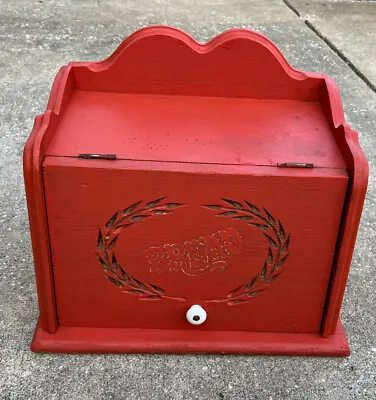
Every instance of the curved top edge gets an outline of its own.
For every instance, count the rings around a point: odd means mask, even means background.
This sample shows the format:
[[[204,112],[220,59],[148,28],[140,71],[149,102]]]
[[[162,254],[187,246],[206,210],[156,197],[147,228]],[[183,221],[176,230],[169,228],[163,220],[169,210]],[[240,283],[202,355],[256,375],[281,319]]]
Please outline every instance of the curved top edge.
[[[267,38],[261,34],[251,30],[243,28],[231,28],[219,34],[204,44],[200,43],[184,31],[174,27],[158,25],[142,28],[128,36],[109,57],[101,61],[89,63],[87,66],[90,70],[98,72],[107,68],[117,60],[117,59],[126,48],[143,39],[155,36],[163,36],[178,40],[182,42],[197,53],[202,54],[211,52],[216,48],[226,43],[235,39],[247,39],[251,41],[256,42],[268,49],[274,56],[281,65],[287,74],[298,80],[307,78],[306,73],[295,69],[289,64],[279,49]]]
[[[324,81],[325,81],[329,96],[331,108],[333,124],[335,128],[346,125],[342,101],[339,89],[334,80],[325,74],[323,74]]]

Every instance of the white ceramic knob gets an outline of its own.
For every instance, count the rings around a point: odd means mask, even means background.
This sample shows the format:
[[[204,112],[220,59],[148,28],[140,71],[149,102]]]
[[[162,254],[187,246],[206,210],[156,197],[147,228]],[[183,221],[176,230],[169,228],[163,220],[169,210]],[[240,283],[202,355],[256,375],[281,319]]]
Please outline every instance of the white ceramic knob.
[[[188,322],[194,325],[199,325],[205,322],[207,315],[206,311],[199,305],[192,305],[188,311],[187,310],[186,317]]]

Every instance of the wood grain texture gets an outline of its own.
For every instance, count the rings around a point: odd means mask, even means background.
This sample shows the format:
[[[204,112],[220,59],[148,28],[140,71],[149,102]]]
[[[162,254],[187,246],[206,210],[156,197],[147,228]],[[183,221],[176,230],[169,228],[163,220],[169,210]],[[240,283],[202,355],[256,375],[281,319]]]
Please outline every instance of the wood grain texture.
[[[48,149],[48,155],[65,156],[73,156],[82,153],[114,153],[121,159],[208,163],[225,164],[274,165],[285,162],[308,162],[320,167],[345,168],[345,164],[321,107],[318,102],[309,102],[221,98],[189,96],[138,95],[76,91],[72,96],[68,108],[57,130],[54,141]]]
[[[327,298],[325,314],[323,319],[322,328],[322,333],[325,338],[334,333],[339,316],[344,295],[359,225],[368,183],[369,169],[368,163],[360,145],[357,132],[350,128],[345,122],[341,99],[339,91],[333,80],[325,76],[326,85],[326,89],[322,94],[321,103],[338,146],[346,163],[349,182],[341,223],[336,252],[333,264],[332,275]]]
[[[367,186],[368,166],[355,132],[345,123],[339,91],[332,80],[324,75],[294,71],[271,41],[256,33],[238,29],[227,31],[203,46],[181,31],[166,27],[145,28],[127,38],[106,61],[90,63],[71,63],[60,70],[54,82],[46,112],[37,118],[24,152],[24,170],[40,308],[40,320],[36,334],[47,347],[33,343],[33,350],[78,351],[93,351],[101,340],[108,340],[107,344],[99,345],[102,351],[136,351],[187,351],[225,351],[279,354],[348,354],[348,347],[342,347],[344,334],[338,333],[339,315]],[[142,190],[147,194],[155,194],[166,186],[171,194],[186,194],[189,204],[196,205],[208,182],[219,180],[212,192],[231,199],[230,182],[223,185],[219,179],[224,176],[235,178],[235,194],[249,193],[272,207],[277,217],[288,221],[289,226],[301,233],[305,230],[297,225],[306,218],[315,231],[320,228],[328,234],[320,265],[322,275],[314,285],[304,281],[301,286],[286,285],[289,292],[299,289],[304,303],[313,310],[312,321],[302,318],[299,326],[288,325],[282,316],[270,316],[275,322],[260,328],[255,320],[238,323],[238,334],[247,334],[252,343],[247,346],[240,336],[232,340],[225,332],[231,322],[225,319],[215,326],[217,334],[223,333],[228,339],[212,344],[197,344],[189,337],[165,350],[167,334],[146,345],[134,341],[128,346],[116,336],[104,336],[102,330],[97,331],[94,341],[84,345],[81,339],[85,328],[61,327],[56,310],[53,258],[67,257],[59,246],[68,242],[68,230],[75,238],[72,249],[77,253],[78,242],[82,240],[89,246],[89,240],[84,232],[91,232],[93,221],[83,223],[79,234],[74,231],[72,217],[80,219],[84,214],[103,225],[111,215],[97,214],[90,203],[116,209],[116,193],[132,197],[134,192],[129,188],[153,176],[165,176],[158,186],[148,183]],[[178,222],[169,226],[153,220],[158,228],[136,228],[145,234],[144,244],[150,245],[153,234],[164,245],[160,237],[174,231],[172,239],[181,243],[198,237],[184,235],[185,221],[190,221],[192,234],[205,227],[203,235],[214,233],[209,227],[217,229],[215,217],[198,213],[191,222],[184,206],[181,214],[165,216]],[[82,190],[103,184],[103,191],[88,198],[84,204],[78,196],[68,196],[66,204],[54,197],[58,190],[50,155],[59,155],[58,168],[77,171],[71,181]],[[115,170],[108,162],[91,161],[86,169],[74,164],[77,153],[113,153],[114,146],[120,157],[134,161],[117,161],[119,181],[110,177],[98,183],[92,176],[99,170]],[[318,169],[286,171],[274,166],[282,162],[313,162]],[[83,286],[73,292],[91,296],[97,281],[91,273],[82,277]],[[190,194],[185,181],[170,182],[170,175],[196,177],[201,186]],[[84,211],[54,215],[54,227],[47,225],[47,207],[62,211],[78,209]],[[232,307],[263,307],[261,293],[250,302]],[[128,244],[124,231],[116,247],[120,259]],[[47,199],[42,174],[44,159],[48,177],[51,202]],[[255,265],[264,242],[258,237],[253,240]],[[92,261],[90,257],[80,259],[74,271],[85,271]],[[300,344],[285,345],[285,335],[302,335]],[[64,332],[61,346],[43,332]],[[268,296],[278,295],[278,286],[281,275],[263,295]],[[304,285],[314,293],[312,303],[304,298]],[[318,233],[304,248],[312,248],[321,242]],[[314,261],[298,250],[295,254],[312,266]],[[72,314],[65,314],[71,324],[80,319],[71,307]],[[319,332],[326,338],[317,342],[317,333],[277,333],[279,328],[283,332]],[[295,201],[277,203],[281,192]],[[60,221],[65,226],[64,239],[58,241]],[[293,278],[300,276],[291,252]],[[264,197],[261,181],[272,195],[272,201]],[[273,333],[240,332],[253,329],[270,329]],[[65,284],[69,286],[69,277],[62,272],[58,279]],[[314,212],[306,215],[300,204],[308,204]],[[248,191],[247,181],[250,176],[258,183]],[[127,240],[135,240],[130,249],[137,249],[137,232]],[[318,214],[321,207],[326,222],[311,217]],[[259,309],[254,311],[257,319],[268,321]],[[140,178],[123,179],[128,170]],[[217,287],[224,288],[228,282],[215,280]],[[272,301],[266,300],[266,312],[270,313]],[[184,284],[189,296],[197,291]],[[320,192],[319,197],[308,197],[312,190]],[[348,183],[342,215],[341,211],[347,179]],[[245,227],[235,220],[235,227],[240,231]],[[244,262],[244,253],[232,256]],[[180,306],[171,306],[174,312],[181,313]],[[171,290],[178,290],[172,277]],[[165,309],[161,320],[169,320]],[[233,279],[246,278],[237,272]],[[269,165],[265,171],[255,165]],[[295,211],[300,221],[291,219]],[[131,258],[140,259],[133,250]],[[237,310],[239,321],[244,312]],[[218,229],[229,227],[218,223]],[[104,300],[111,306],[110,296]],[[183,328],[178,332],[192,332]],[[154,316],[157,326],[161,321]],[[308,268],[308,276],[314,269]]]
[[[42,115],[36,117],[32,131],[25,145],[23,157],[23,167],[31,234],[39,302],[41,327],[50,333],[54,333],[57,328],[57,320],[54,287],[52,274],[51,253],[45,204],[42,171],[42,164],[46,151],[52,140],[58,124],[73,90],[73,83],[72,78],[69,74],[67,68],[63,67],[59,71],[55,79],[51,92],[46,112]]]
[[[223,33],[204,45],[199,44],[186,34],[178,29],[166,27],[150,27],[139,31],[128,37],[111,57],[101,63],[88,63],[75,66],[74,71],[77,88],[81,90],[108,92],[115,92],[228,97],[239,97],[265,99],[285,99],[305,101],[313,101],[318,98],[323,82],[319,74],[308,74],[295,70],[289,65],[280,52],[268,39],[257,33],[244,29],[233,29]]]
[[[302,356],[348,356],[350,351],[341,322],[338,320],[335,333],[326,339],[316,334],[298,334],[294,333],[286,334],[261,332],[230,332],[210,331],[202,332],[198,336],[196,331],[188,330],[133,329],[59,327],[55,335],[50,335],[37,326],[31,347],[34,352],[73,353],[173,353],[201,353],[240,354]]]
[[[341,170],[326,169],[300,170],[263,167],[233,167],[231,174],[218,172],[214,166],[207,165],[206,172],[191,173],[184,163],[176,164],[180,171],[170,172],[171,166],[167,163],[164,171],[153,171],[149,163],[139,163],[141,168],[135,171],[132,161],[101,162],[57,157],[47,157],[44,164],[45,191],[53,256],[54,274],[59,321],[62,326],[133,327],[175,329],[192,329],[184,319],[189,304],[205,304],[205,300],[222,297],[260,272],[267,257],[268,244],[263,231],[252,226],[246,221],[218,216],[202,205],[221,203],[221,198],[240,200],[246,199],[260,208],[264,207],[280,220],[286,232],[291,233],[290,254],[283,271],[268,290],[244,304],[232,308],[223,303],[206,303],[209,318],[200,330],[235,330],[285,332],[319,332],[324,304],[347,182],[347,175]],[[169,201],[184,205],[172,213],[137,222],[120,233],[116,246],[116,258],[129,274],[144,282],[150,282],[164,289],[170,296],[187,298],[187,302],[160,301],[141,301],[138,297],[127,294],[106,280],[96,257],[98,227],[103,227],[113,214],[140,200],[148,201],[164,197]],[[201,276],[188,276],[180,270],[161,275],[151,275],[145,251],[151,247],[180,243],[234,227],[244,240],[244,251],[228,258],[229,270],[211,272]],[[124,316],[133,310],[137,311],[130,317]]]
[[[41,132],[46,126],[43,116],[38,116],[35,120],[33,130],[25,146],[23,162],[26,193],[29,217],[37,284],[40,315],[40,324],[42,328],[50,333],[54,333],[57,328],[57,320],[53,281],[48,229],[42,178],[41,169],[41,155],[39,150],[41,145]]]

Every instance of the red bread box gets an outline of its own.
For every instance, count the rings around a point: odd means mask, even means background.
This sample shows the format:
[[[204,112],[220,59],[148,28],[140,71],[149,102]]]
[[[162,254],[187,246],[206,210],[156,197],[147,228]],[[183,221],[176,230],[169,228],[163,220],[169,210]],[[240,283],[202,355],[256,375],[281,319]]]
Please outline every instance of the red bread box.
[[[109,58],[101,62],[71,63],[61,69],[55,79],[46,112],[37,118],[24,152],[24,169],[40,309],[40,317],[31,347],[33,351],[78,352],[246,353],[253,354],[325,355],[349,355],[349,349],[339,316],[367,185],[368,167],[356,134],[345,122],[339,93],[333,81],[325,75],[294,70],[269,40],[252,31],[233,28],[203,46],[181,31],[166,27],[151,27],[139,31],[127,38]]]

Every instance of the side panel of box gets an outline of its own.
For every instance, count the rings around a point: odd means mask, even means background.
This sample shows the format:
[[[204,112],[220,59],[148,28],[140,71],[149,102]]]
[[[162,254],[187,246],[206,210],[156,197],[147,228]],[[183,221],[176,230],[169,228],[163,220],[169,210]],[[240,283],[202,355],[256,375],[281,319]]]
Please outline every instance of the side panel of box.
[[[62,66],[54,81],[46,112],[42,115],[36,117],[33,129],[25,145],[23,157],[23,166],[29,218],[37,285],[40,314],[40,327],[52,334],[57,330],[57,318],[53,278],[47,217],[42,172],[42,164],[47,148],[50,144],[62,114],[68,102],[73,90],[73,79],[68,68]]]

